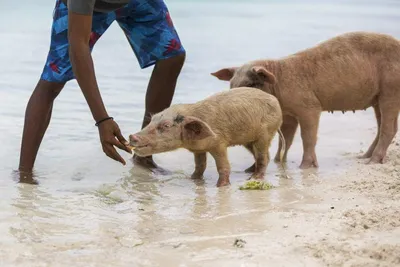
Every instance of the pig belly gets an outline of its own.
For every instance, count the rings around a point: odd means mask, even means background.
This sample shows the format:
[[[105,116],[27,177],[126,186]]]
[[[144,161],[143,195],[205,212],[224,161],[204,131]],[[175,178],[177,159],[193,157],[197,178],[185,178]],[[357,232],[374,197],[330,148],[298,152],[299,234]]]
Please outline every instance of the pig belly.
[[[337,95],[333,97],[327,101],[322,102],[322,109],[325,111],[339,111],[360,110],[367,109],[375,104],[377,100],[376,99],[377,94],[375,93],[371,94],[365,95],[361,97],[360,96],[356,96],[352,97],[345,94],[341,95]]]
[[[355,84],[351,82],[347,83],[338,84],[334,86],[330,87],[325,87],[322,92],[316,94],[321,106],[324,111],[339,111],[358,110],[362,110],[368,108],[376,103],[376,98],[379,93],[378,87],[374,81],[370,80],[361,80]]]
[[[231,133],[230,143],[229,141],[228,146],[246,145],[247,144],[255,141],[258,139],[258,135],[254,134],[259,132],[262,130],[253,129],[255,130],[243,132],[237,131]]]
[[[363,54],[355,53],[357,54],[339,58],[333,61],[330,67],[322,68],[316,78],[316,83],[313,85],[316,96],[321,104],[323,110],[328,111],[360,110],[369,107],[374,104],[375,99],[379,92],[379,74],[376,63],[367,56]]]

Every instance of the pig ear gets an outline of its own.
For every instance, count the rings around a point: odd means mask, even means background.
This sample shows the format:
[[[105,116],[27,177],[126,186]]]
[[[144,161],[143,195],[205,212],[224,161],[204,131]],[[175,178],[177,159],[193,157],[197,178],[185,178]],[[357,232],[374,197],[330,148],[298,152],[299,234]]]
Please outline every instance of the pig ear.
[[[220,80],[226,81],[230,81],[232,78],[237,67],[233,67],[229,68],[224,68],[210,74],[216,77]]]
[[[264,80],[264,82],[271,84],[275,84],[276,83],[276,79],[275,76],[264,67],[260,66],[254,66],[252,69],[252,71],[256,73],[258,76]]]
[[[215,136],[215,134],[212,130],[208,125],[208,124],[201,120],[197,118],[193,117],[186,117],[183,123],[183,139],[188,140],[199,140]]]

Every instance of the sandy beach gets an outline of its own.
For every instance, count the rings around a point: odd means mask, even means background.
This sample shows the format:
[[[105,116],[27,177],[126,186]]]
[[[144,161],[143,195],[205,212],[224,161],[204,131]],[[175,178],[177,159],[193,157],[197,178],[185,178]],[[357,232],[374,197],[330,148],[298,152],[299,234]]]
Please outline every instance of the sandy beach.
[[[356,158],[368,148],[376,134],[376,123],[373,111],[322,113],[318,134],[317,153],[319,168],[301,171],[299,167],[303,150],[299,130],[288,155],[287,170],[290,178],[283,178],[278,164],[271,162],[268,166],[265,180],[274,185],[274,189],[262,191],[239,191],[249,175],[242,171],[253,163],[252,156],[242,147],[229,148],[229,159],[232,167],[231,187],[216,188],[217,174],[214,160],[209,156],[204,181],[194,181],[189,178],[194,168],[193,155],[183,150],[156,155],[155,161],[170,172],[165,175],[156,174],[132,165],[129,153],[120,152],[128,164],[124,166],[107,158],[102,150],[90,111],[75,80],[67,84],[55,102],[52,119],[39,152],[35,166],[37,185],[18,183],[15,174],[18,164],[26,104],[38,79],[48,52],[52,17],[55,1],[43,0],[2,1],[0,12],[0,108],[0,246],[0,267],[90,267],[161,266],[226,267],[258,266],[311,267],[338,266],[351,267],[400,266],[400,132],[390,146],[386,163],[368,166]],[[187,52],[187,59],[178,81],[173,103],[192,103],[229,87],[228,83],[217,80],[209,74],[223,67],[241,64],[249,60],[285,56],[342,33],[359,30],[386,33],[400,39],[400,1],[339,0],[235,1],[170,0],[167,4]],[[152,68],[141,70],[121,29],[114,23],[96,45],[93,53],[98,81],[105,104],[126,137],[140,129],[144,110],[146,88]],[[278,139],[276,135],[270,150],[271,158],[275,155]]]
[[[398,167],[400,163],[400,148],[398,138],[391,146],[386,164],[366,165],[355,157],[360,153],[346,153],[340,157],[341,162],[348,162],[346,168],[339,168],[338,172],[318,176],[316,170],[301,172],[301,178],[279,178],[279,171],[273,171],[276,178],[268,178],[276,187],[267,191],[238,191],[239,185],[244,183],[243,172],[237,171],[233,177],[232,186],[216,190],[212,162],[205,181],[195,184],[187,176],[191,168],[185,168],[180,175],[151,177],[144,171],[138,176],[138,169],[134,169],[135,178],[129,177],[118,182],[99,186],[93,196],[80,199],[84,205],[78,210],[61,213],[50,207],[56,199],[27,184],[21,187],[19,197],[13,205],[19,207],[20,225],[17,219],[10,231],[12,238],[5,237],[0,246],[0,261],[2,266],[69,266],[72,259],[75,266],[285,266],[400,266],[400,172]],[[188,158],[188,152],[179,151],[172,154],[177,158]],[[78,204],[62,195],[58,199],[65,199],[66,205],[71,207]],[[300,170],[293,168],[287,172],[296,177]],[[50,216],[57,216],[58,220],[46,220]],[[17,245],[12,241],[15,237],[20,241]],[[79,232],[78,236],[70,235],[75,230]],[[7,241],[14,245],[7,247]],[[79,190],[72,194],[80,195]]]

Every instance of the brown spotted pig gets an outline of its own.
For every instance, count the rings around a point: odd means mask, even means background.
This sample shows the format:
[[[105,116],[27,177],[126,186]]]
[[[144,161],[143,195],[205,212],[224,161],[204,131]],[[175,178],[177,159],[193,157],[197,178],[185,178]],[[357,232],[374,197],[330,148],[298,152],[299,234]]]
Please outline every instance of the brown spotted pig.
[[[269,160],[269,148],[272,140],[282,123],[282,112],[278,100],[273,96],[261,91],[256,91],[252,88],[236,88],[232,90],[223,91],[210,96],[201,101],[190,104],[176,104],[153,116],[150,123],[138,133],[129,136],[131,146],[135,147],[134,152],[139,156],[145,157],[154,154],[175,150],[179,148],[184,148],[194,153],[195,169],[192,175],[193,179],[201,179],[206,168],[206,153],[209,152],[215,160],[219,176],[217,187],[229,185],[230,167],[227,151],[228,146],[243,145],[252,153],[255,159],[254,172],[251,178],[263,179]],[[281,139],[283,135],[279,131]]]
[[[374,107],[378,128],[376,137],[366,153],[359,158],[369,158],[368,163],[383,163],[387,150],[397,131],[398,116],[400,107],[400,42],[391,36],[383,34],[363,32],[353,32],[337,36],[313,47],[283,58],[275,60],[259,60],[250,62],[239,67],[225,68],[211,74],[221,80],[230,81],[230,88],[244,86],[258,88],[277,97],[280,103],[283,113],[283,124],[281,128],[286,142],[285,160],[297,128],[300,123],[303,146],[303,157],[300,168],[319,167],[315,151],[320,115],[322,111],[353,111]],[[277,162],[279,157],[274,157]]]

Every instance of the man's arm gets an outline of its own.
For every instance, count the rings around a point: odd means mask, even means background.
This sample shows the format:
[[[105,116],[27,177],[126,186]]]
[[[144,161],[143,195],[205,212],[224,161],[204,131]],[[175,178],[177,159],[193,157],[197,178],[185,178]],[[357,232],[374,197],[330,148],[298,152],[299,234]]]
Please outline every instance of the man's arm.
[[[69,50],[73,71],[78,83],[82,90],[93,116],[94,120],[98,121],[104,118],[108,117],[105,107],[100,94],[95,76],[93,62],[89,47],[89,41],[92,24],[92,16],[88,15],[83,15],[69,12],[68,16],[69,20],[68,30],[69,44],[70,48]]]
[[[89,47],[89,41],[92,25],[92,15],[87,15],[75,13],[70,10],[68,14],[68,28],[69,50],[69,54],[73,71],[79,85],[89,106],[94,119],[96,122],[108,117],[96,80],[93,63]],[[113,120],[106,120],[99,125],[99,129],[100,137],[104,152],[111,158],[125,164],[125,162],[119,154],[118,154],[113,146],[114,145],[130,153],[129,149],[124,144],[127,142],[122,135],[118,126]]]

